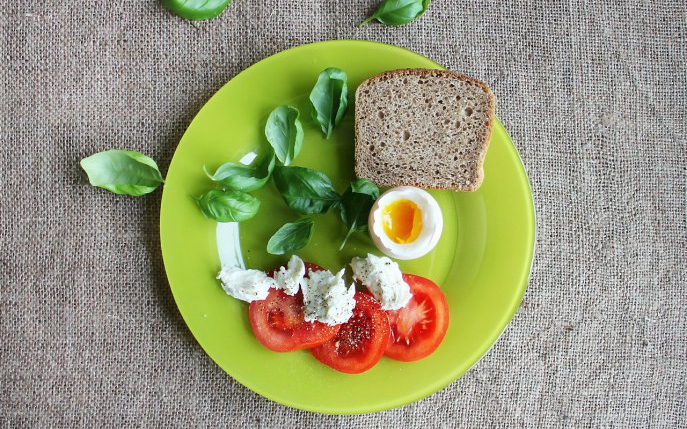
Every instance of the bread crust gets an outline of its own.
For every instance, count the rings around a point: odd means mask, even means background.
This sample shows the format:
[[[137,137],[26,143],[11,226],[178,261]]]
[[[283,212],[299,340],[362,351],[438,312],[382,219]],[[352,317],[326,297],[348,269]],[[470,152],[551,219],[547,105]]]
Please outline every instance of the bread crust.
[[[482,184],[484,177],[484,164],[491,136],[495,114],[495,97],[491,90],[484,82],[467,75],[448,70],[424,69],[399,69],[380,73],[365,80],[357,88],[355,94],[356,103],[355,116],[355,172],[357,177],[365,177],[362,165],[358,164],[358,159],[363,156],[361,144],[359,140],[361,119],[357,101],[361,98],[361,91],[374,83],[384,81],[394,77],[403,76],[434,77],[440,77],[471,82],[483,90],[488,100],[488,113],[489,119],[485,125],[486,129],[483,140],[479,143],[478,155],[474,182],[468,185],[464,184],[457,184],[453,186],[444,186],[439,184],[430,188],[435,189],[456,190],[470,192],[477,190]],[[427,188],[427,184],[421,184],[409,177],[404,177],[402,182],[386,183],[376,183],[382,186],[389,186],[408,185]],[[367,179],[374,180],[374,178],[366,177]]]

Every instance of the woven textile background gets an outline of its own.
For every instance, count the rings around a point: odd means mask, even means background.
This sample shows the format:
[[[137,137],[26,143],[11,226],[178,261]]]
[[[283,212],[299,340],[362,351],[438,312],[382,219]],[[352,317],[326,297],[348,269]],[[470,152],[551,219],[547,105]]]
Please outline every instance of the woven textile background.
[[[499,427],[686,427],[687,417],[687,9],[686,1],[578,1],[433,0],[425,16],[399,29],[375,25],[355,27],[374,7],[376,0],[236,0],[218,19],[194,24],[169,14],[154,0],[99,0],[27,2],[0,0],[0,427],[254,427],[258,428]],[[488,82],[497,97],[497,113],[512,136],[530,176],[538,218],[537,246],[530,286],[516,318],[486,357],[461,379],[427,399],[396,410],[364,416],[324,416],[286,408],[254,394],[231,379],[201,350],[181,319],[168,288],[159,247],[159,192],[137,199],[118,196],[90,187],[77,162],[86,155],[109,148],[131,148],[155,157],[165,172],[176,145],[192,118],[213,93],[237,73],[266,56],[308,42],[344,38],[381,41],[405,47]]]

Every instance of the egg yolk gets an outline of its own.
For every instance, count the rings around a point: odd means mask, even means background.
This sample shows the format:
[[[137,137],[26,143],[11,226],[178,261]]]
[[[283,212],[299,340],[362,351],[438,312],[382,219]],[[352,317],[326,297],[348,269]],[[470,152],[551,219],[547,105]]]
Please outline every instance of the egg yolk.
[[[402,199],[393,202],[382,209],[382,224],[385,234],[394,242],[400,244],[410,243],[416,240],[422,229],[422,212],[418,206],[412,201],[406,199]]]

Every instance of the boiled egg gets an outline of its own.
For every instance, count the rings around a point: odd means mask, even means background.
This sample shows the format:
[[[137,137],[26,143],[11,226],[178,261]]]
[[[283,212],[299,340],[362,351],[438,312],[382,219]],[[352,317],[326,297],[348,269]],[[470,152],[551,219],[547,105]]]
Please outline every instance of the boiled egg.
[[[379,250],[390,257],[403,260],[416,259],[426,254],[435,247],[441,235],[443,227],[443,218],[440,207],[434,198],[427,192],[419,188],[410,186],[403,186],[390,189],[380,196],[371,209],[368,221],[368,228],[372,239]]]

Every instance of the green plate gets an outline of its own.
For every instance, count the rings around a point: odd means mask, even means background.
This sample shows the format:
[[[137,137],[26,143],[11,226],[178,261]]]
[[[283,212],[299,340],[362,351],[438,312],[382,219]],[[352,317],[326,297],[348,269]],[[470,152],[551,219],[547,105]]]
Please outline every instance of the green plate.
[[[248,323],[247,305],[224,294],[215,277],[221,265],[217,238],[234,243],[216,223],[203,217],[193,199],[214,186],[203,173],[203,165],[212,170],[224,162],[237,161],[250,153],[262,154],[267,146],[262,130],[271,109],[286,103],[299,107],[305,132],[304,148],[294,163],[326,172],[341,193],[353,177],[353,105],[331,139],[326,141],[310,119],[307,97],[321,70],[332,65],[348,72],[351,93],[363,79],[386,70],[402,68],[442,68],[430,59],[397,47],[364,41],[330,41],[301,46],[276,54],[244,70],[216,93],[200,111],[181,140],[168,171],[161,207],[161,244],[167,276],[179,310],[193,335],[212,359],[234,379],[260,395],[289,406],[317,412],[342,414],[365,413],[398,407],[430,395],[460,377],[487,352],[515,314],[525,290],[532,261],[535,229],[533,204],[529,183],[516,149],[499,121],[495,124],[486,161],[484,183],[476,193],[432,192],[441,206],[445,223],[444,232],[438,246],[422,259],[400,263],[403,271],[431,278],[444,289],[450,308],[450,324],[445,340],[434,354],[418,362],[404,363],[385,358],[370,371],[356,375],[341,374],[316,361],[307,351],[271,353],[257,342]],[[267,269],[286,262],[287,258],[269,255],[264,251],[268,239],[279,226],[298,217],[281,200],[271,183],[254,193],[263,202],[258,216],[239,225],[241,253],[248,268]],[[315,216],[315,232],[309,245],[298,253],[302,258],[336,271],[348,263],[353,256],[376,251],[367,235],[355,234],[343,252],[336,250],[345,232],[336,212]]]

